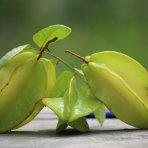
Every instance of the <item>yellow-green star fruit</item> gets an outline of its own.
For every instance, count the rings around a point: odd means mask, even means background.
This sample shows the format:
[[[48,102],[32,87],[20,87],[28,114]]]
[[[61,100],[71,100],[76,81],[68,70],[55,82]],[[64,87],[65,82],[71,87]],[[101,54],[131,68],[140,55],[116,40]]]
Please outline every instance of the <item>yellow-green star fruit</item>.
[[[7,61],[3,63],[3,64],[0,68],[0,133],[6,132],[11,130],[12,129],[20,127],[32,120],[43,107],[43,104],[41,103],[41,99],[50,96],[51,91],[54,86],[56,79],[55,69],[55,65],[49,60],[41,57],[41,58],[37,60],[38,56],[39,55],[31,51],[30,53],[29,50],[17,54]]]
[[[124,54],[118,52],[112,51],[104,51],[106,52],[101,52],[93,54],[85,59],[87,64],[82,64],[82,69],[90,87],[95,96],[105,104],[118,118],[126,123],[139,128],[148,128],[148,73],[147,71],[142,65],[132,58]]]

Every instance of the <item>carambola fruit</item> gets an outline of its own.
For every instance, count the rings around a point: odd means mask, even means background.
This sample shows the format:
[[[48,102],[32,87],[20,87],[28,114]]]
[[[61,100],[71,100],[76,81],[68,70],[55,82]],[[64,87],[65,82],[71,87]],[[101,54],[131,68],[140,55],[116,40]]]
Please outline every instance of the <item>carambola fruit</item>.
[[[128,56],[124,54],[118,52],[110,51],[104,51],[106,52],[101,52],[93,54],[89,57],[86,57],[88,64],[84,64],[82,65],[82,69],[90,87],[95,96],[105,104],[116,116],[117,117],[126,123],[139,128],[148,128],[148,73],[146,69],[135,60]]]
[[[38,54],[37,54],[33,52],[25,51],[16,55],[6,62],[1,65],[0,72],[0,133],[8,131],[12,129],[20,127],[32,120],[36,115],[43,107],[43,105],[41,99],[50,96],[51,91],[54,86],[56,80],[55,67],[50,60],[43,58],[39,58],[41,59],[37,60]]]

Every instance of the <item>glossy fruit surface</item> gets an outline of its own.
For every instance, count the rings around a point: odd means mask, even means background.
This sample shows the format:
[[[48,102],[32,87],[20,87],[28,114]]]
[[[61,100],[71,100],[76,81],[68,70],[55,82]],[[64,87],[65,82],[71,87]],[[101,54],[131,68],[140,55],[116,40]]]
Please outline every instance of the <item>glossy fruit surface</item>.
[[[22,52],[11,59],[1,67],[0,72],[0,127],[0,132],[5,132],[10,130],[16,127],[20,127],[21,123],[25,124],[32,120],[33,117],[42,109],[42,105],[39,103],[43,97],[49,97],[56,80],[55,72],[55,68],[53,64],[48,60],[44,58],[39,58],[41,59],[37,60],[37,55],[31,52]]]
[[[88,64],[83,64],[82,69],[92,91],[98,99],[100,99],[118,118],[127,123],[133,126],[141,128],[148,128],[148,73],[146,69],[135,60],[128,56],[124,54],[118,52],[110,51],[106,51],[104,52],[96,53],[92,55],[88,58]]]

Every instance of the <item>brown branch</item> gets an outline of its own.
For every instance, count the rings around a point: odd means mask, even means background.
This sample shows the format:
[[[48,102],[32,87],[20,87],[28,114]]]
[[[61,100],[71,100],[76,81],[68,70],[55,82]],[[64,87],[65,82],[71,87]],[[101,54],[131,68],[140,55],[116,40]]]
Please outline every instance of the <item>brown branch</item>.
[[[56,41],[58,38],[56,37],[52,39],[47,42],[44,47],[41,48],[41,51],[38,57],[37,58],[38,61],[42,56],[43,52],[47,49],[49,44]]]
[[[69,50],[65,50],[65,53],[69,53],[74,56],[79,58],[80,59],[85,63],[88,64],[88,62],[86,58],[81,56],[80,55],[73,52]]]

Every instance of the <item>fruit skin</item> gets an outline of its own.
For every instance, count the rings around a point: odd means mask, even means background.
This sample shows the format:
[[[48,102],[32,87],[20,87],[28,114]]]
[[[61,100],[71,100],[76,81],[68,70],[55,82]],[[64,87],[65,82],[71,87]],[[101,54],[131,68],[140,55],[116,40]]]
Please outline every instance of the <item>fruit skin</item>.
[[[51,61],[44,58],[39,58],[41,59],[37,60],[38,55],[33,54],[35,53],[28,52],[24,52],[20,54],[19,54],[14,57],[8,62],[0,69],[0,124],[0,133],[2,133],[10,130],[16,127],[20,127],[21,123],[23,123],[22,125],[26,124],[27,123],[42,109],[42,107],[36,107],[36,103],[38,105],[42,98],[49,97],[52,89],[54,86],[56,79],[55,68]],[[31,116],[32,116],[29,120],[29,121],[25,121]],[[38,111],[34,111],[35,108],[38,108]],[[34,112],[33,116],[32,115]]]
[[[118,118],[126,123],[139,128],[148,128],[148,73],[144,67],[137,62],[137,61],[126,55],[118,52],[111,51],[108,51],[104,52],[96,53],[87,58],[88,62],[88,64],[84,64],[82,65],[82,69],[90,87],[95,96],[105,104]]]

